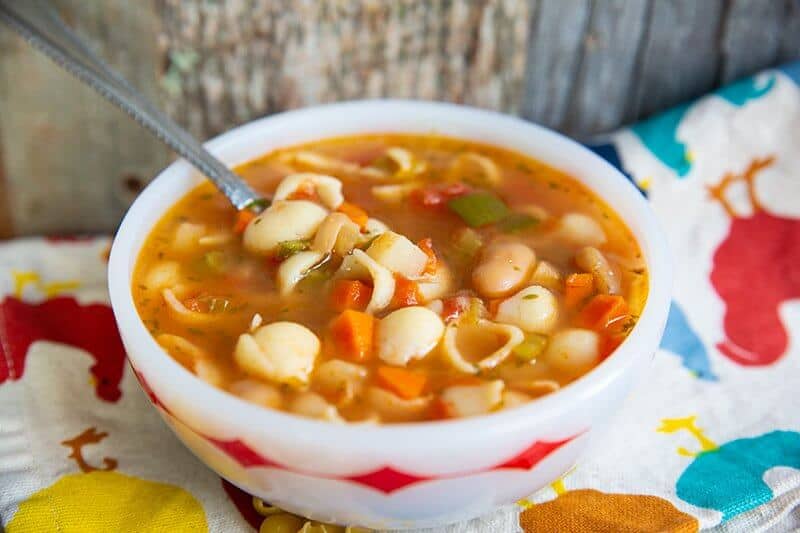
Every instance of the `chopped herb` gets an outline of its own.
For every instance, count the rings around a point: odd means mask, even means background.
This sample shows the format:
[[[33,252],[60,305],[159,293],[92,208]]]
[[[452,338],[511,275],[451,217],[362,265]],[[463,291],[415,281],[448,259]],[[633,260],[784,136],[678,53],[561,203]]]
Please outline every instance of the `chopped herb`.
[[[471,258],[476,255],[483,245],[483,240],[478,232],[471,228],[463,228],[458,234],[454,243],[456,251],[461,255]]]
[[[533,171],[532,170],[529,166],[522,162],[518,162],[516,166],[516,169],[522,172],[526,173],[530,173]]]
[[[290,309],[287,307],[283,308],[278,312],[282,313],[286,313],[289,312]]]
[[[190,327],[186,330],[190,333],[194,335],[203,335],[204,333],[203,331],[198,328]]]
[[[534,227],[540,223],[539,219],[533,216],[521,213],[512,213],[497,223],[497,227],[502,231],[509,233],[513,233],[525,230]]]
[[[200,197],[201,200],[210,200],[214,198],[214,195],[211,193],[204,193],[206,194],[202,194]]]
[[[206,252],[203,256],[203,262],[206,267],[214,273],[219,274],[224,273],[227,269],[228,260],[224,252],[217,250]]]
[[[245,206],[245,208],[257,213],[258,213],[269,207],[271,203],[268,199],[264,198],[256,199]]]
[[[643,268],[637,268],[630,271],[634,273],[634,274],[641,275],[645,273],[645,269]]]
[[[507,216],[509,212],[505,203],[498,197],[488,192],[478,191],[459,196],[450,200],[447,205],[454,212],[470,227],[479,227],[500,221]]]
[[[551,181],[550,183],[549,181],[549,187],[552,189],[557,189],[559,188],[559,184]]]
[[[513,266],[513,270],[517,271],[521,271],[521,268],[519,266],[515,265]]]
[[[158,254],[158,259],[163,259],[165,255],[163,251],[159,251]]]
[[[276,255],[276,258],[280,260],[284,260],[299,252],[307,250],[310,248],[311,242],[309,239],[299,239],[295,240],[283,241],[278,244]]]
[[[142,284],[138,284],[138,288],[142,290],[147,290],[148,287],[146,285]]]
[[[518,360],[529,362],[533,360],[542,353],[547,345],[548,340],[547,336],[536,334],[528,334],[524,341],[512,349],[512,353],[516,356]]]
[[[604,212],[603,211],[602,216],[604,219],[608,219],[610,218],[608,214],[609,213]]]
[[[537,294],[529,294],[527,295],[526,295],[521,299],[526,300],[531,300],[536,299],[540,296]]]
[[[253,222],[254,225],[257,225],[261,223],[262,219],[260,218],[256,218]]]

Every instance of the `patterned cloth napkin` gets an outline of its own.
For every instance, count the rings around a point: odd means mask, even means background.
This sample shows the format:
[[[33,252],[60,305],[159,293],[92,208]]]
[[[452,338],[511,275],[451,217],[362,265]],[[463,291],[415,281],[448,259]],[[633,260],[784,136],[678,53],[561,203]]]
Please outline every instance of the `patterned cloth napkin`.
[[[688,531],[709,528],[727,531],[788,531],[800,526],[800,350],[797,334],[800,324],[800,62],[735,83],[692,104],[681,106],[612,136],[610,142],[592,148],[625,171],[647,196],[667,230],[675,261],[675,294],[665,339],[647,377],[642,380],[608,430],[571,473],[517,505],[440,531],[539,531]],[[107,300],[105,274],[108,238],[74,240],[19,240],[0,245],[0,517],[7,533],[55,531],[255,531],[261,521],[248,496],[220,479],[185,450],[149,405],[128,368]]]

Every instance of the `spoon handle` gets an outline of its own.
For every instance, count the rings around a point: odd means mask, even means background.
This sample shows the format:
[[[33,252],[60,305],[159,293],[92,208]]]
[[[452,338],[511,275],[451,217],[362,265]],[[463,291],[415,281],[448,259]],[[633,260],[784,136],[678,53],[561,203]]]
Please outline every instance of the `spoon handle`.
[[[151,103],[136,89],[95,55],[78,36],[67,27],[47,0],[0,0],[0,18],[21,34],[26,41],[49,57],[53,61],[91,87],[108,100],[120,108],[208,177],[237,209],[258,208],[263,198],[246,183],[206,150],[197,140]]]

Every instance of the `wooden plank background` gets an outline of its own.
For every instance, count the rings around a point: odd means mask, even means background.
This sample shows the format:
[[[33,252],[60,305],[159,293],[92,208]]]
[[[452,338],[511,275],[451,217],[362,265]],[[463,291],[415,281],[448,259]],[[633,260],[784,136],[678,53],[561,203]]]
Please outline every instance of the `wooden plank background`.
[[[235,0],[223,1],[168,0],[56,0],[60,13],[104,58],[198,137],[207,138],[250,119],[284,109],[351,98],[392,96],[456,101],[513,113],[579,137],[608,130],[704,93],[720,84],[800,56],[800,3],[796,0],[353,0],[349,1]],[[0,28],[0,237],[29,234],[113,231],[136,192],[173,156],[117,110],[57,68],[5,28]]]

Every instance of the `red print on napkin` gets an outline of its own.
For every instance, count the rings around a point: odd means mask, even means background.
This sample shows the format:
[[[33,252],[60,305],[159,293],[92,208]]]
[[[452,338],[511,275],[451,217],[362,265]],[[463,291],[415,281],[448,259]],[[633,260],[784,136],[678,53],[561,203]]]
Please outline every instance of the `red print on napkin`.
[[[800,297],[800,220],[775,216],[764,209],[758,200],[754,186],[754,178],[760,170],[772,164],[772,158],[754,161],[742,175],[730,174],[725,176],[720,184],[710,189],[711,194],[720,202],[732,219],[729,233],[714,254],[710,280],[726,307],[723,324],[726,338],[716,346],[728,358],[741,365],[760,366],[772,364],[784,355],[788,345],[788,335],[778,313],[779,306],[784,301]],[[726,187],[738,179],[746,182],[754,213],[749,216],[739,216],[724,196]]]
[[[28,303],[13,297],[7,297],[0,305],[0,385],[9,380],[18,380],[23,376],[26,357],[30,347],[35,341],[42,340],[65,344],[84,350],[90,354],[96,362],[90,369],[95,382],[96,394],[100,399],[115,403],[121,396],[119,385],[122,378],[125,353],[110,306],[102,304],[81,305],[72,297],[53,298],[37,304]]]

